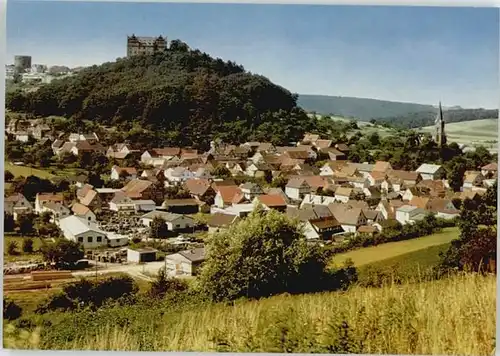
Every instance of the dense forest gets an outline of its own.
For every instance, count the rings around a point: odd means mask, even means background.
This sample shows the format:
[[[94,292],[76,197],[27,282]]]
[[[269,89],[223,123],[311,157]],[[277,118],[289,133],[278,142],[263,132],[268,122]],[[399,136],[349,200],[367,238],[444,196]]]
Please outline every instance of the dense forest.
[[[400,128],[416,128],[434,125],[435,117],[436,119],[437,110],[430,110],[426,111],[418,112],[398,116],[381,118],[376,119],[376,121],[390,124],[392,126]],[[476,109],[454,109],[452,110],[443,111],[443,116],[446,123],[460,122],[485,119],[498,118],[498,110]]]
[[[349,118],[355,118],[365,122],[375,118],[385,118],[397,116],[403,116],[412,113],[433,110],[432,105],[424,105],[420,104],[386,101],[374,99],[350,97],[315,95],[306,95],[300,94],[298,100],[298,104],[308,112],[314,112],[323,115],[339,116]]]
[[[19,90],[7,93],[6,104],[8,109],[44,117],[52,115],[64,116],[78,122],[89,120],[107,126],[115,126],[124,132],[137,127],[153,132],[157,140],[166,144],[190,145],[199,148],[206,148],[212,138],[217,137],[227,142],[239,143],[251,140],[264,140],[282,145],[299,139],[305,131],[314,129],[315,120],[308,117],[304,111],[297,106],[297,96],[271,82],[267,78],[246,72],[243,67],[231,62],[223,62],[197,50],[192,50],[183,42],[177,40],[172,42],[168,51],[151,56],[137,56],[86,68],[74,76],[43,85],[35,92],[25,93]]]

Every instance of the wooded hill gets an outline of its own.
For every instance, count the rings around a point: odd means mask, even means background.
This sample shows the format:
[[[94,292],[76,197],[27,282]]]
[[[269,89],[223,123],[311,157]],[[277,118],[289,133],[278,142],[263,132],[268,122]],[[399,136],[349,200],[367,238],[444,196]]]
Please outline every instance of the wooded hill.
[[[163,54],[117,59],[117,61],[87,68],[72,77],[61,79],[40,87],[36,92],[26,93],[16,91],[7,94],[6,107],[13,111],[30,113],[39,116],[55,115],[69,117],[78,121],[91,120],[104,125],[115,126],[125,131],[137,126],[153,131],[164,139],[165,144],[190,145],[199,148],[207,148],[211,139],[218,137],[226,142],[239,143],[251,140],[266,141],[281,145],[300,139],[304,132],[313,129],[315,120],[308,117],[304,111],[297,106],[297,96],[264,77],[246,72],[243,67],[233,62],[223,62],[197,50],[192,50],[182,41],[172,41],[170,49]]]
[[[313,95],[306,95],[300,94],[298,101],[300,106],[309,112],[313,111],[319,114],[326,115],[340,116],[350,118],[355,118],[364,121],[369,121],[370,119],[405,115],[409,113],[433,110],[432,105],[425,105],[410,103],[387,101],[374,99],[350,97],[333,96]]]
[[[373,119],[379,122],[384,122],[399,128],[415,128],[433,125],[438,110],[431,105],[426,105],[411,103],[396,102],[362,98],[313,95],[304,95],[300,94],[298,100],[299,105],[307,111],[325,115],[331,115],[357,119],[364,121],[368,121]],[[478,109],[465,109],[458,107],[453,107],[448,110],[444,110],[445,121],[449,123],[494,118],[498,118],[498,110]]]

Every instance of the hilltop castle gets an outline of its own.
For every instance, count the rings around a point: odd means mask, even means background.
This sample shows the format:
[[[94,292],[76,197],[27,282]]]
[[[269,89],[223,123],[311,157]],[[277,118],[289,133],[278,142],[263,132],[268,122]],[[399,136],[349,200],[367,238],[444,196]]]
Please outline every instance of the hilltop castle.
[[[436,134],[435,139],[439,147],[440,147],[445,144],[446,144],[445,123],[442,110],[441,103],[442,102],[439,102],[439,106],[438,113],[435,120],[435,124]]]
[[[132,36],[127,36],[127,58],[135,55],[152,54],[165,51],[167,48],[167,39],[162,37],[161,35],[158,37],[138,37],[133,34]]]

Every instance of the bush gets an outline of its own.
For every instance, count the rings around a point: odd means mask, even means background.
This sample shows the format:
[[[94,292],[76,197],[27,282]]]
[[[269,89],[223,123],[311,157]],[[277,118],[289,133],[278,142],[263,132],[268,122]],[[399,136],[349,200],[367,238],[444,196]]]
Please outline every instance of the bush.
[[[22,248],[23,252],[28,253],[33,253],[33,239],[29,238],[23,240]]]
[[[62,292],[51,296],[44,302],[39,305],[36,310],[37,313],[44,313],[56,310],[74,310],[81,307],[88,307],[95,309],[100,307],[109,302],[119,302],[126,303],[132,300],[138,291],[138,287],[134,280],[128,276],[122,276],[118,277],[110,277],[104,280],[98,281],[92,281],[85,279],[64,286]]]
[[[7,253],[12,256],[12,255],[16,255],[18,254],[17,247],[18,249],[18,244],[14,241],[10,241],[7,246]]]
[[[150,290],[148,292],[148,296],[155,299],[159,298],[163,298],[167,293],[174,292],[183,292],[187,290],[188,286],[185,281],[180,280],[175,278],[168,278],[166,272],[164,268],[161,268],[156,279],[151,284]]]
[[[9,320],[9,321],[17,319],[21,316],[22,312],[22,308],[13,301],[7,298],[4,298],[3,303],[3,316],[4,320]]]

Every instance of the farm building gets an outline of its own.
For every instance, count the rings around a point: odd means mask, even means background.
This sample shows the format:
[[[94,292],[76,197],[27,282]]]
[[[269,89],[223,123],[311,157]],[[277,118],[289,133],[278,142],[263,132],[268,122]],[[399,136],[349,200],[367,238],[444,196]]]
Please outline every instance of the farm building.
[[[197,275],[197,273],[200,267],[205,260],[205,248],[196,248],[190,250],[182,251],[178,252],[178,253],[166,256],[166,261],[172,266],[176,273],[189,275],[193,276]]]
[[[59,225],[66,239],[81,243],[86,248],[95,248],[107,245],[106,233],[98,228],[95,223],[74,215],[72,215],[59,220]]]
[[[156,261],[157,252],[159,252],[155,249],[151,248],[133,249],[129,248],[127,250],[127,262],[133,262],[137,263],[150,262]]]
[[[141,216],[141,221],[144,226],[149,227],[154,218],[158,217],[165,220],[169,231],[182,230],[186,229],[190,229],[194,227],[195,223],[194,219],[188,216],[166,212],[160,211],[153,211]]]

